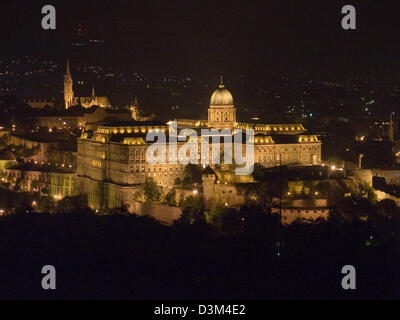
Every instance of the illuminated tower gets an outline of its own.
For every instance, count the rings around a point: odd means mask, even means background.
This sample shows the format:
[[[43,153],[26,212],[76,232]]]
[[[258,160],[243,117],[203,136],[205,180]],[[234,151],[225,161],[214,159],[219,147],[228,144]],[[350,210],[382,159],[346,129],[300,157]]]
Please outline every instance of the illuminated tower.
[[[210,166],[206,166],[208,167],[204,169],[202,173],[203,191],[203,197],[206,208],[210,208],[215,201],[215,183],[217,179],[215,172],[212,170]]]
[[[68,109],[73,103],[74,98],[73,85],[73,81],[70,72],[69,60],[67,60],[66,74],[64,80],[64,94],[65,108]]]
[[[392,113],[391,111],[390,115],[388,135],[389,141],[394,142],[394,131],[393,122]]]
[[[97,105],[97,98],[96,98],[94,85],[93,83],[92,90],[92,105]]]
[[[139,105],[138,100],[135,96],[135,98],[133,102],[131,102],[130,108],[132,116],[132,120],[133,119],[137,121],[140,119]]]
[[[218,87],[214,92],[211,97],[210,103],[210,107],[208,110],[208,126],[213,128],[222,129],[233,129],[236,123],[236,109],[234,105],[232,94],[226,89],[222,81],[222,76],[221,78],[221,82]]]

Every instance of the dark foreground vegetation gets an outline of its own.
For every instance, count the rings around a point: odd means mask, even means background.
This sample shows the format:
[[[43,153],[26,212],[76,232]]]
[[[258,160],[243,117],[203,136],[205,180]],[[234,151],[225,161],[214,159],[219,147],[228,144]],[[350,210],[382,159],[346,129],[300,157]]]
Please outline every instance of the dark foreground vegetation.
[[[168,299],[209,298],[268,299],[363,299],[367,298],[386,299],[400,298],[400,222],[399,215],[381,217],[364,221],[358,219],[346,220],[335,214],[327,221],[318,221],[312,224],[296,223],[288,227],[281,227],[276,216],[262,214],[256,206],[245,209],[246,219],[226,218],[219,227],[201,222],[190,224],[182,220],[170,227],[164,226],[148,217],[138,217],[122,213],[103,216],[95,215],[88,208],[73,212],[52,214],[38,213],[18,213],[0,217],[0,284],[0,299],[50,298],[55,299]],[[341,287],[341,267],[348,264],[355,265],[357,272],[357,289],[344,291]],[[41,268],[47,264],[55,266],[57,273],[57,289],[44,291],[41,287]]]

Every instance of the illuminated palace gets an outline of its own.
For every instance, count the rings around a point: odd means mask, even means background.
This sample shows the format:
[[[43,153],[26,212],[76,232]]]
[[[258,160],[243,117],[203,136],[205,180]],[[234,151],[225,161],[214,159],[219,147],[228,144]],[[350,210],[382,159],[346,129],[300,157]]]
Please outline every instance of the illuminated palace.
[[[88,195],[89,205],[95,208],[110,208],[119,206],[124,203],[130,205],[133,200],[133,194],[139,189],[147,176],[154,178],[157,184],[167,191],[173,186],[174,181],[177,177],[182,179],[184,166],[179,162],[175,164],[151,164],[146,161],[146,150],[153,142],[146,142],[146,133],[153,129],[164,131],[168,137],[168,126],[163,123],[152,121],[130,121],[126,122],[115,122],[101,125],[94,131],[84,131],[78,142],[77,169],[76,187],[78,193]],[[211,96],[210,105],[208,109],[208,120],[198,120],[178,119],[177,123],[179,128],[192,128],[196,130],[203,128],[228,129],[254,129],[254,161],[268,167],[284,164],[315,165],[321,164],[321,141],[314,135],[309,135],[301,124],[261,124],[236,122],[236,111],[232,95],[221,83]],[[178,142],[178,150],[184,143]]]
[[[104,108],[111,107],[110,101],[106,96],[102,97],[98,97],[95,93],[94,86],[92,88],[92,95],[89,97],[75,97],[73,89],[73,82],[72,77],[70,71],[69,61],[67,61],[66,74],[64,80],[64,98],[65,108],[67,109],[72,106],[79,105],[85,108],[89,108],[93,106],[98,106]]]

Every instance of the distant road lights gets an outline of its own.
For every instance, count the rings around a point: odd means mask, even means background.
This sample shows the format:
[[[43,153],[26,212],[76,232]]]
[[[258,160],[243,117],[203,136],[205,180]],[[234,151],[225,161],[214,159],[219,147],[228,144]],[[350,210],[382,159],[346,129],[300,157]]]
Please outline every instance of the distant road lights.
[[[333,171],[336,170],[336,166],[334,165],[332,165],[331,167],[331,171],[332,169]]]

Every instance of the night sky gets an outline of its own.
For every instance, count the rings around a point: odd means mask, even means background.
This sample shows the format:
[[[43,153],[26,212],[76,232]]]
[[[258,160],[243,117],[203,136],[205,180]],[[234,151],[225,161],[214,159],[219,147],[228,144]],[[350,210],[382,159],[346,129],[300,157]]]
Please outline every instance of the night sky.
[[[379,76],[400,78],[400,47],[398,38],[400,27],[400,1],[377,0],[369,1],[259,1],[148,1],[9,1],[1,2],[0,23],[2,42],[2,54],[51,56],[62,61],[70,54],[70,44],[74,36],[74,26],[80,23],[87,29],[89,38],[105,39],[105,47],[95,55],[108,63],[127,69],[141,68],[158,72],[197,72],[207,74],[286,72],[314,72],[322,75],[339,76],[346,73],[372,74]],[[57,30],[41,30],[41,7],[45,4],[53,4],[57,10]],[[344,31],[341,27],[341,7],[346,4],[353,4],[357,11],[357,30]]]

